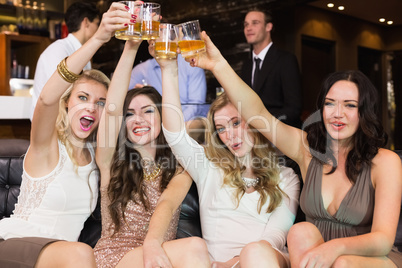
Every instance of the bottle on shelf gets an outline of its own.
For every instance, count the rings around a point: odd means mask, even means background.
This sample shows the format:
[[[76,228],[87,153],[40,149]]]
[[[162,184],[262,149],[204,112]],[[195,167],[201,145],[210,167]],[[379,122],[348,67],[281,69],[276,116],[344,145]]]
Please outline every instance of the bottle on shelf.
[[[40,32],[39,31],[41,27],[41,24],[39,15],[39,11],[38,6],[36,1],[34,1],[32,7],[32,11],[33,27],[34,31]]]
[[[24,7],[22,1],[23,0],[18,0],[16,7],[16,16],[17,26],[20,33],[23,29],[24,30],[25,21],[24,14]]]
[[[41,27],[40,27],[42,32],[46,32],[48,28],[47,25],[47,16],[45,7],[45,3],[41,3],[40,8],[40,23]]]
[[[30,4],[30,0],[26,0],[24,10],[25,24],[25,28],[28,30],[32,30],[33,28],[33,21],[32,12],[32,8]]]

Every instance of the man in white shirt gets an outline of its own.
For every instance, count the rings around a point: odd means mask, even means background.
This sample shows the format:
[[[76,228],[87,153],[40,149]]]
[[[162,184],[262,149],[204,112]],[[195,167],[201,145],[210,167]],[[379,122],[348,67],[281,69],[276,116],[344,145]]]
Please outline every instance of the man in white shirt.
[[[44,86],[50,77],[55,71],[61,60],[72,54],[82,46],[95,33],[98,28],[100,20],[100,14],[94,3],[82,2],[74,2],[67,10],[65,16],[65,21],[70,34],[66,38],[55,41],[43,51],[38,60],[35,72],[32,99],[31,113],[30,117],[32,121],[33,112],[34,112],[37,101]],[[91,61],[83,69],[87,70],[91,69]]]

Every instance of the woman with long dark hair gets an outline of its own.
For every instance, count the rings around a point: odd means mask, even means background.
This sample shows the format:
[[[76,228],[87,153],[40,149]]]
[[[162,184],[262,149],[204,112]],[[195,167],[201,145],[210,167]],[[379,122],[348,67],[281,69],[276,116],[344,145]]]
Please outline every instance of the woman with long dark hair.
[[[200,238],[186,238],[175,241],[180,211],[180,205],[189,190],[192,183],[191,178],[176,161],[167,143],[161,130],[162,115],[161,110],[161,95],[152,87],[135,88],[127,92],[131,71],[140,42],[136,41],[127,41],[111,82],[103,115],[99,126],[98,139],[100,143],[96,153],[96,160],[101,173],[101,197],[102,235],[95,247],[96,262],[98,267],[175,267],[210,267],[205,244]],[[185,254],[181,251],[186,248]]]

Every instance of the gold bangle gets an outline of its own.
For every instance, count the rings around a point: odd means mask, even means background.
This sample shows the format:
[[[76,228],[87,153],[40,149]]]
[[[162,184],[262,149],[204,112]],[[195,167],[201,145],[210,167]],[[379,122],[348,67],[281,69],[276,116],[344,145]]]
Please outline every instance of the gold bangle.
[[[80,74],[76,74],[72,72],[68,69],[66,63],[66,59],[69,57],[66,57],[58,64],[57,69],[58,72],[62,79],[63,78],[66,82],[71,83],[72,83],[79,79],[82,75],[82,70]]]

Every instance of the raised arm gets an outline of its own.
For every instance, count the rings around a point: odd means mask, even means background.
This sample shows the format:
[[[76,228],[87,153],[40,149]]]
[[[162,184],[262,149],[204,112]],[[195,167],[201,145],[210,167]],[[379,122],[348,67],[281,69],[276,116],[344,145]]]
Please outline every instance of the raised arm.
[[[203,68],[211,71],[225,90],[232,103],[237,107],[243,118],[256,128],[285,154],[300,164],[302,162],[308,146],[302,146],[307,143],[304,136],[300,130],[287,125],[281,122],[271,115],[264,106],[261,100],[258,96],[235,72],[224,58],[205,32],[203,32],[202,37],[205,42],[207,52],[189,60],[191,65]]]
[[[45,153],[50,144],[57,140],[55,125],[58,113],[60,98],[71,84],[65,81],[56,70],[54,74],[50,78],[44,87],[39,97],[32,120],[31,143],[31,148],[39,153],[41,151]],[[79,49],[67,59],[66,63],[67,69],[76,74],[79,74],[98,49],[105,43],[109,41],[115,30],[123,28],[125,24],[130,23],[131,18],[124,5],[119,3],[113,3],[107,12],[103,14],[101,23],[96,33]]]
[[[127,90],[130,80],[130,76],[135,57],[138,50],[139,45],[142,41],[126,41],[125,47],[118,63],[111,81],[107,95],[105,108],[100,121],[98,133],[98,147],[96,153],[96,160],[101,172],[101,187],[106,186],[109,182],[110,177],[109,175],[111,162],[122,122],[124,101],[127,94]]]
[[[179,92],[178,73],[178,64],[176,60],[169,60],[160,59],[158,62],[161,68],[162,78],[162,117],[163,125],[165,129],[171,132],[179,132],[185,128],[184,119],[182,111]]]

